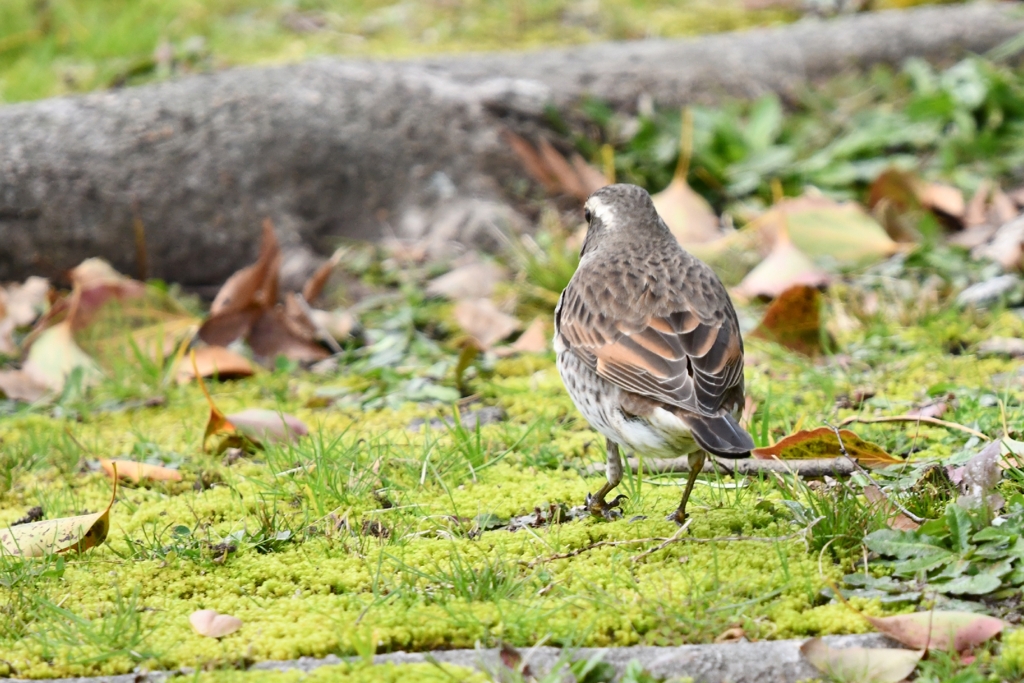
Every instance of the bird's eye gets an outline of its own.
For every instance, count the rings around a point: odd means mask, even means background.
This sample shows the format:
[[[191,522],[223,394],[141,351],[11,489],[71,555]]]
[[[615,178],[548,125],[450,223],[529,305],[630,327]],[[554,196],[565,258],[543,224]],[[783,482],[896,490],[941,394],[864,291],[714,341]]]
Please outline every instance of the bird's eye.
[[[585,208],[584,213],[585,222],[590,223],[592,219],[592,214],[589,208]]]

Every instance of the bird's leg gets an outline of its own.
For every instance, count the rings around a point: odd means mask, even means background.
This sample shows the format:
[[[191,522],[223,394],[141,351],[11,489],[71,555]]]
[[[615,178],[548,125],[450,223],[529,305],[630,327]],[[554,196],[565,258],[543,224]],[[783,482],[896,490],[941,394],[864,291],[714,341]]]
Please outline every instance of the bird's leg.
[[[670,521],[675,521],[678,525],[682,525],[686,519],[686,506],[697,477],[702,470],[705,461],[706,455],[702,449],[688,455],[689,475],[679,508],[666,518]]]
[[[625,496],[617,496],[610,504],[605,501],[605,496],[621,482],[623,471],[618,445],[610,440],[607,440],[607,464],[606,471],[607,481],[595,495],[587,494],[585,505],[594,516],[599,516],[610,520],[621,516],[621,512],[617,510]]]

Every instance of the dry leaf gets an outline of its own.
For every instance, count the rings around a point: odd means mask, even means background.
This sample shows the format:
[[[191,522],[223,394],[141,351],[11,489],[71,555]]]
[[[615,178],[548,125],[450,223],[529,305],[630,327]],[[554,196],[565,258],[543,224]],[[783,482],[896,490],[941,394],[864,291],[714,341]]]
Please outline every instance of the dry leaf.
[[[543,186],[548,192],[554,194],[560,191],[560,185],[548,168],[546,164],[531,144],[523,138],[510,131],[506,130],[503,136],[524,167],[528,175]]]
[[[539,148],[540,156],[550,173],[557,181],[562,192],[583,201],[588,198],[589,194],[572,165],[543,137],[539,141]]]
[[[70,551],[80,552],[101,544],[106,538],[109,528],[109,513],[116,496],[117,484],[115,479],[110,500],[104,510],[96,513],[36,522],[7,528],[0,530],[0,543],[7,554],[37,557]]]
[[[195,377],[195,373],[199,372],[203,378],[217,377],[223,379],[247,377],[254,374],[254,370],[249,360],[243,356],[226,348],[218,346],[204,346],[194,349],[195,365],[182,358],[176,374],[178,384],[185,384],[192,381]]]
[[[918,196],[923,206],[958,219],[963,219],[966,211],[966,203],[962,192],[958,187],[936,182],[925,182],[918,187]]]
[[[247,409],[240,412],[227,415],[226,419],[233,427],[235,432],[258,444],[296,442],[300,437],[308,435],[308,427],[295,416],[268,409]]]
[[[515,318],[503,313],[489,299],[461,300],[455,307],[454,316],[460,327],[473,339],[480,350],[488,350],[497,342],[507,337],[520,327],[520,322]]]
[[[609,184],[607,179],[603,173],[589,164],[578,153],[572,156],[571,162],[588,196],[597,190]]]
[[[948,652],[966,652],[998,635],[1004,627],[1004,622],[997,618],[970,612],[942,611],[930,611],[884,617],[862,616],[880,632],[909,647],[921,650]]]
[[[144,480],[157,481],[182,481],[182,475],[180,471],[170,468],[127,460],[98,458],[102,468],[112,479],[116,476],[137,483]]]
[[[733,291],[740,296],[750,299],[760,297],[775,298],[792,287],[801,286],[815,288],[827,285],[831,277],[819,268],[803,253],[791,241],[786,230],[782,227],[777,234],[774,247],[766,258],[748,274]]]
[[[16,327],[23,327],[29,325],[37,319],[45,307],[50,289],[49,280],[40,277],[32,276],[20,284],[9,285],[6,289],[6,318],[12,321]]]
[[[194,630],[200,635],[213,638],[221,638],[237,631],[242,627],[243,622],[236,617],[219,613],[211,609],[194,611],[189,617],[189,621]]]
[[[677,175],[664,190],[653,195],[652,200],[658,213],[681,245],[686,246],[691,244],[711,242],[722,236],[719,219],[708,202],[688,185],[684,177]]]
[[[474,262],[456,268],[432,280],[427,284],[426,295],[442,297],[454,300],[488,297],[493,293],[495,286],[506,278],[506,273],[504,269],[490,262]]]
[[[236,339],[247,335],[264,310],[273,306],[277,299],[277,281],[281,257],[280,248],[270,219],[264,222],[261,246],[257,262],[238,271],[228,278],[211,304],[210,315],[198,332],[199,337],[208,344],[216,346],[228,346]]]
[[[32,343],[22,370],[37,383],[43,385],[56,392],[60,392],[63,388],[67,378],[75,369],[81,368],[83,372],[83,381],[88,383],[98,378],[100,371],[94,361],[78,346],[73,337],[71,325],[71,320],[67,319],[41,332]]]
[[[357,326],[357,319],[351,312],[340,309],[329,311],[315,309],[311,310],[313,322],[317,327],[325,331],[338,341],[342,341],[348,339]]]
[[[18,400],[31,403],[39,400],[51,392],[49,387],[35,379],[24,370],[12,370],[10,371],[0,371],[0,393],[12,400]]]
[[[811,356],[822,353],[822,335],[820,314],[821,294],[816,288],[804,285],[797,285],[782,292],[769,306],[761,322],[751,336],[775,342],[796,352]]]
[[[547,325],[547,319],[542,317],[536,317],[523,333],[511,346],[516,352],[533,353],[542,353],[547,351],[549,337]]]
[[[911,650],[855,647],[839,649],[830,647],[820,638],[813,638],[801,645],[800,652],[814,667],[838,681],[862,683],[898,683],[910,676],[923,656],[925,652]]]
[[[867,500],[871,503],[880,507],[886,515],[886,520],[888,528],[904,531],[912,531],[918,529],[920,525],[894,506],[884,495],[876,485],[872,484],[864,488],[864,493]]]
[[[340,262],[345,252],[344,249],[338,249],[332,254],[331,258],[319,267],[307,281],[304,285],[302,292],[303,297],[307,302],[311,304],[321,295],[322,291],[334,269]]]
[[[194,350],[190,357],[193,364],[193,373],[196,377],[200,388],[208,402],[210,413],[203,439],[204,450],[210,437],[215,434],[237,434],[257,445],[266,442],[281,442],[294,441],[308,433],[308,429],[304,423],[296,417],[270,410],[258,409],[249,409],[226,417],[215,404],[196,366]]]
[[[262,312],[251,327],[246,340],[256,356],[261,358],[272,359],[278,356],[301,362],[314,362],[329,357],[330,353],[322,346],[312,341],[299,331],[293,321],[289,320],[281,307],[275,307]]]
[[[812,430],[801,430],[784,438],[772,446],[754,449],[751,453],[753,458],[790,460],[803,459],[821,459],[841,457],[840,445],[834,430],[829,427],[822,427]],[[851,430],[840,430],[842,442],[849,456],[865,467],[877,468],[895,464],[903,464],[903,460],[893,457],[876,444],[863,440]]]
[[[859,205],[853,202],[841,203],[820,195],[806,194],[796,198],[783,199],[754,222],[765,243],[773,244],[777,235],[785,230],[793,243],[802,253],[814,258],[828,257],[840,264],[855,265],[887,257],[899,251],[900,247],[872,217]]]
[[[1019,269],[1024,259],[1024,216],[1000,225],[986,242],[973,248],[970,255],[976,259],[986,258],[996,262],[1005,270],[1009,271]]]
[[[89,258],[70,271],[70,278],[75,288],[80,294],[76,305],[70,305],[69,317],[73,328],[77,330],[81,329],[90,323],[96,311],[110,299],[125,300],[141,297],[145,291],[145,284],[132,279],[118,272],[104,260],[99,258]]]

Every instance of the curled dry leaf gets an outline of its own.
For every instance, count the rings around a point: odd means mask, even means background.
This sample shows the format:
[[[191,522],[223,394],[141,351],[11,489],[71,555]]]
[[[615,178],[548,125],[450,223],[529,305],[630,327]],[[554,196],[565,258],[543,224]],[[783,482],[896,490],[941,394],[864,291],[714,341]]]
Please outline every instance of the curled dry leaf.
[[[719,219],[709,203],[698,193],[692,189],[681,175],[677,174],[666,188],[652,196],[655,207],[675,237],[684,247],[691,244],[710,242],[722,237]]]
[[[244,623],[236,617],[219,613],[211,609],[194,611],[189,617],[189,621],[194,630],[200,635],[213,638],[220,638],[231,634],[239,630]]]
[[[782,439],[773,446],[754,449],[751,453],[752,457],[759,459],[770,459],[791,460],[836,458],[842,455],[839,442],[833,429],[825,426],[812,430],[801,430]],[[839,432],[848,455],[864,467],[877,468],[895,464],[902,464],[903,460],[894,457],[875,444],[862,439],[852,431],[844,429]]]
[[[751,336],[775,342],[796,352],[811,356],[822,353],[822,335],[820,309],[821,305],[821,294],[816,288],[805,285],[796,285],[785,290],[776,297],[769,306],[761,322]]]
[[[105,473],[113,479],[117,477],[138,483],[144,480],[155,481],[182,481],[182,475],[180,471],[170,468],[127,460],[99,458],[99,462]]]
[[[102,258],[89,258],[70,271],[70,278],[76,290],[80,292],[79,300],[76,305],[72,305],[69,314],[72,327],[77,330],[88,325],[96,311],[110,299],[125,300],[141,297],[145,291],[145,284],[125,276],[117,271]]]
[[[351,337],[358,324],[356,318],[351,312],[340,309],[329,311],[314,309],[310,313],[315,326],[323,330],[337,341],[343,341]]]
[[[193,365],[193,374],[197,378],[200,388],[208,402],[210,414],[204,434],[203,443],[204,449],[210,437],[216,434],[237,434],[257,445],[268,442],[294,442],[299,438],[308,434],[308,429],[304,423],[296,417],[275,411],[263,409],[250,409],[225,416],[216,405],[195,365],[195,352],[191,357]]]
[[[834,680],[861,683],[898,683],[910,676],[923,656],[925,652],[911,650],[855,647],[839,649],[830,647],[820,638],[813,638],[803,644],[800,649],[801,653],[816,669],[828,675]]]
[[[313,362],[327,358],[330,354],[325,348],[312,340],[315,328],[302,311],[293,317],[288,315],[288,310],[278,306],[262,312],[251,327],[246,340],[257,358],[272,359],[280,355],[299,362]]]
[[[583,202],[595,190],[607,184],[603,174],[589,165],[578,155],[573,155],[571,163],[545,139],[541,138],[537,148],[520,136],[506,130],[504,136],[506,142],[520,161],[529,176],[539,183],[551,194],[568,194]]]
[[[510,347],[518,352],[529,353],[544,353],[548,348],[548,343],[549,337],[546,318],[536,317],[523,333]]]
[[[774,246],[768,256],[745,277],[733,291],[740,296],[750,299],[761,297],[774,298],[791,288],[799,286],[815,288],[822,287],[828,284],[831,278],[828,274],[818,268],[790,239],[787,231],[783,228],[778,231]]]
[[[115,477],[111,497],[105,509],[96,513],[36,522],[0,529],[0,543],[5,553],[30,557],[38,557],[72,551],[80,552],[101,544],[106,538],[110,526],[109,517],[110,509],[116,497],[117,485]]]
[[[497,342],[507,337],[520,327],[519,320],[500,311],[490,299],[461,300],[455,307],[454,314],[457,323],[473,340],[476,346],[481,350],[488,350]]]
[[[320,296],[335,267],[339,264],[345,253],[344,248],[339,248],[332,254],[331,258],[319,267],[307,281],[303,287],[302,294],[304,299],[311,304]]]
[[[243,356],[226,348],[218,346],[205,346],[194,349],[195,365],[182,358],[176,375],[178,384],[184,384],[194,380],[196,371],[204,378],[216,377],[223,379],[247,377],[254,374],[254,370],[249,360]]]

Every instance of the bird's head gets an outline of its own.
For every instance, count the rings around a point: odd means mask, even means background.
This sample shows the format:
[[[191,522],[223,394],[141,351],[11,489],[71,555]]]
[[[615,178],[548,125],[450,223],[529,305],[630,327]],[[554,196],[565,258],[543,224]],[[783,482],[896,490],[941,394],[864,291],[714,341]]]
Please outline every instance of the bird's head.
[[[648,192],[639,186],[628,184],[611,184],[592,193],[584,205],[584,217],[588,224],[588,229],[581,254],[591,251],[603,244],[630,241],[639,241],[649,243],[657,239],[671,238],[671,233],[658,214]]]

